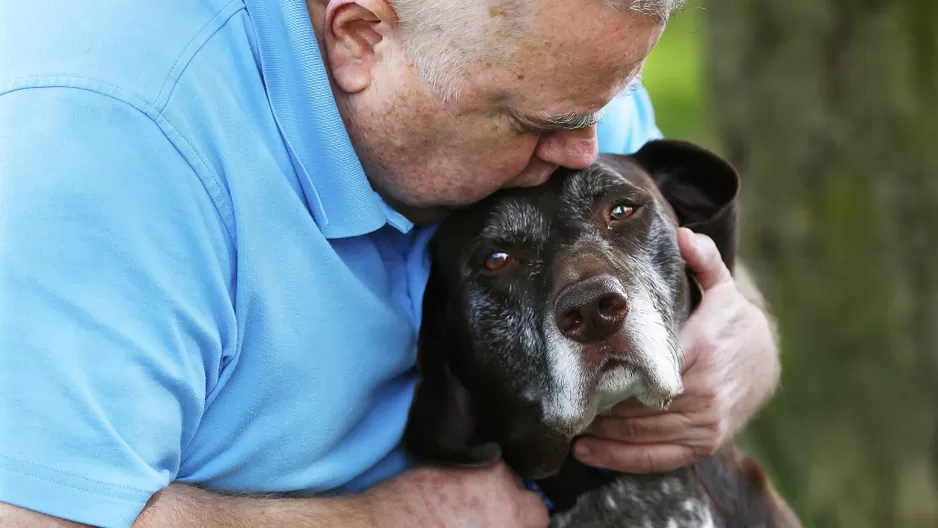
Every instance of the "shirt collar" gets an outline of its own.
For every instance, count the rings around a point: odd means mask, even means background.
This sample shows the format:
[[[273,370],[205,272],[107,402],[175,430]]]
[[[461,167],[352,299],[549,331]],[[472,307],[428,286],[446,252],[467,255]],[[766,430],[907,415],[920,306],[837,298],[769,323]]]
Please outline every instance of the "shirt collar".
[[[301,0],[244,0],[249,15],[255,28],[262,72],[271,108],[292,160],[312,216],[327,238],[340,238],[362,235],[379,229],[387,223],[406,233],[414,226],[384,202],[371,186],[358,159],[336,105],[305,2]]]

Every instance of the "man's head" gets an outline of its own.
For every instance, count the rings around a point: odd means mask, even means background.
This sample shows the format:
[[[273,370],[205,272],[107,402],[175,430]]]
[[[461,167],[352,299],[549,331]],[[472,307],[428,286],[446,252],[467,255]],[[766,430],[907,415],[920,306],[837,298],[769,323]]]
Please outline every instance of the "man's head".
[[[340,109],[364,168],[376,190],[401,210],[462,206],[476,201],[500,188],[534,185],[545,180],[556,167],[585,168],[596,158],[595,126],[602,109],[636,79],[671,10],[682,2],[673,0],[308,0],[312,19],[322,44]]]

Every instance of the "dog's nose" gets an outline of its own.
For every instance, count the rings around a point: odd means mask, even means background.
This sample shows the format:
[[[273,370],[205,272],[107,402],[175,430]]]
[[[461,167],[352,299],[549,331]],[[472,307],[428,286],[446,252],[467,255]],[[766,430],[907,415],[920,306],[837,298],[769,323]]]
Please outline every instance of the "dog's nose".
[[[608,275],[601,275],[584,280],[568,287],[558,296],[555,306],[555,319],[562,334],[583,344],[594,344],[606,340],[620,329],[628,312],[627,298],[618,280]]]

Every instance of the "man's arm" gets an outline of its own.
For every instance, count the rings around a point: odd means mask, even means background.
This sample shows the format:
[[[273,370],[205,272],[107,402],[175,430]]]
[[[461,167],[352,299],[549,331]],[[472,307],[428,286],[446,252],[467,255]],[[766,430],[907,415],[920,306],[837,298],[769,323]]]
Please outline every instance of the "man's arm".
[[[249,528],[260,526],[287,526],[301,528],[323,528],[337,526],[360,528],[375,526],[370,495],[326,498],[299,498],[244,496],[217,493],[182,484],[173,484],[154,495],[134,523],[133,528],[186,528],[190,527]]]
[[[229,288],[234,262],[229,232],[199,177],[154,121],[130,104],[89,90],[49,87],[8,92],[0,100],[0,227],[0,416],[4,417],[0,439],[0,501],[97,526],[129,526],[152,495],[176,477],[185,446],[201,420],[207,392],[215,386],[224,352],[232,350],[238,336]]]
[[[748,370],[755,377],[748,386],[748,390],[737,396],[738,403],[733,413],[731,432],[731,436],[741,431],[758,411],[774,394],[779,384],[781,375],[780,344],[777,323],[766,300],[749,269],[742,259],[737,258],[733,274],[738,293],[755,306],[760,313],[759,322],[764,322],[764,326],[760,325],[762,331],[758,332],[759,339],[754,343],[762,343],[761,355],[758,350],[748,358],[751,364]]]
[[[339,526],[351,528],[361,528],[375,526],[370,504],[362,497],[323,498],[309,499],[235,496],[209,492],[196,487],[180,484],[173,484],[154,495],[133,524],[134,528],[249,528],[260,526],[287,526],[299,528],[321,528]],[[0,502],[0,525],[21,528],[43,527],[54,528],[75,528],[92,526],[73,522]]]
[[[486,468],[463,469],[417,468],[357,495],[326,498],[292,498],[234,495],[211,492],[192,486],[174,483],[152,496],[133,524],[133,528],[253,528],[259,526],[310,528],[357,528],[376,527],[399,528],[487,528],[493,526],[508,528],[545,528],[548,522],[546,508],[538,496],[524,488],[519,479],[502,462]],[[0,502],[0,525],[18,528],[72,528],[88,526],[9,505]]]

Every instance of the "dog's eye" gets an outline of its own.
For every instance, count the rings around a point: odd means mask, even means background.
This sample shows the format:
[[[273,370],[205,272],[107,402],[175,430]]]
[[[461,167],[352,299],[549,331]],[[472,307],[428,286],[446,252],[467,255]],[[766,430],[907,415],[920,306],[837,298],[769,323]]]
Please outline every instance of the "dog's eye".
[[[505,252],[493,252],[486,257],[485,265],[488,270],[495,271],[502,269],[512,261],[513,257],[509,254]]]
[[[612,207],[610,211],[610,218],[613,220],[621,220],[630,217],[635,211],[635,207],[623,204],[617,204]]]

